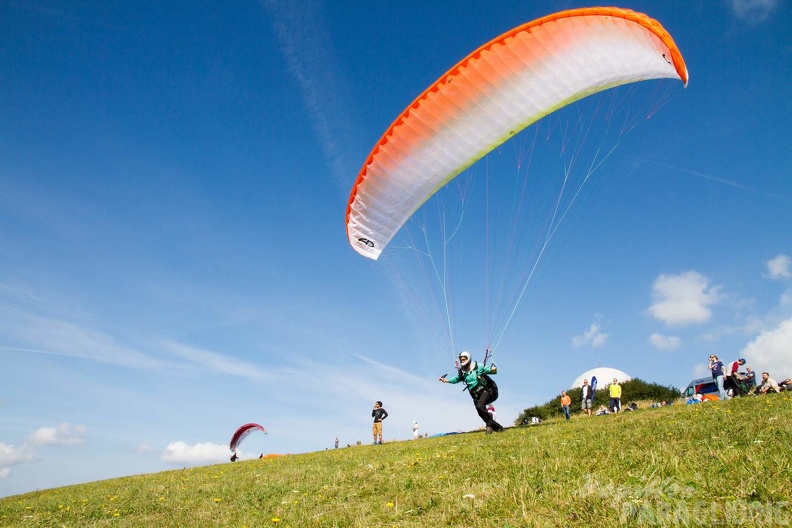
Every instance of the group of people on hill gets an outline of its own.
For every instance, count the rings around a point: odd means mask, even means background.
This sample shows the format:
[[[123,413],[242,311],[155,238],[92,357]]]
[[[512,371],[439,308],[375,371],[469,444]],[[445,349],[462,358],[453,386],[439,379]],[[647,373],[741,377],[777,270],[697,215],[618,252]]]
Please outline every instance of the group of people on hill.
[[[608,407],[602,406],[596,411],[596,415],[618,413],[622,411],[622,405],[621,403],[622,389],[615,377],[612,382],[608,387],[610,399]],[[592,417],[594,397],[594,390],[589,383],[589,379],[584,379],[581,388],[581,411],[587,414],[587,416]],[[566,420],[571,420],[571,415],[570,407],[572,402],[571,398],[566,391],[562,391],[560,401],[563,413]],[[634,407],[628,406],[627,410],[634,410]]]
[[[738,396],[753,394],[764,394],[792,389],[792,381],[788,378],[780,383],[770,377],[769,372],[762,372],[760,380],[756,380],[756,374],[751,367],[746,365],[746,358],[740,358],[726,365],[714,354],[710,354],[708,366],[718,390],[718,397],[723,400]],[[745,372],[740,372],[739,369],[745,365]]]
[[[610,399],[608,407],[602,406],[596,411],[596,415],[619,413],[622,411],[621,397],[622,397],[622,389],[615,377],[612,382],[608,387],[608,391]],[[589,384],[589,380],[584,378],[581,390],[581,410],[586,413],[588,417],[592,416],[594,397],[594,390]],[[562,396],[561,400],[566,420],[570,420],[569,410],[568,406],[571,400],[565,391],[562,391]],[[564,406],[565,396],[567,403],[566,409]]]

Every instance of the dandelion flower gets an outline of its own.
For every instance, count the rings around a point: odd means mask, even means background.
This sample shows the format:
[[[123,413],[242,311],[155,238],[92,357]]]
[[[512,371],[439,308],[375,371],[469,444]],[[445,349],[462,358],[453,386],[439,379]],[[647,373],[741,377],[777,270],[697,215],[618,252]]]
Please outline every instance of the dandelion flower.
[[[280,523],[281,521],[281,519],[277,517],[273,517],[272,520],[273,523]]]
[[[388,508],[390,508],[394,507],[394,503],[392,502],[388,502],[387,505]]]

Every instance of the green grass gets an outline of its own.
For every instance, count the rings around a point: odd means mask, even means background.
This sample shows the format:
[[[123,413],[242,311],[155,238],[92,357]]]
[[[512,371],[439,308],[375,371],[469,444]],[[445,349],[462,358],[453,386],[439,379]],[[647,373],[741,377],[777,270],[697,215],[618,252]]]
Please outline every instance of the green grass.
[[[485,527],[559,526],[709,526],[715,524],[755,526],[792,526],[789,501],[792,496],[792,393],[694,405],[681,405],[592,418],[577,415],[569,422],[558,420],[487,436],[480,432],[451,436],[356,447],[150,474],[53,489],[0,499],[0,526],[235,527],[287,526],[291,527],[446,526]]]

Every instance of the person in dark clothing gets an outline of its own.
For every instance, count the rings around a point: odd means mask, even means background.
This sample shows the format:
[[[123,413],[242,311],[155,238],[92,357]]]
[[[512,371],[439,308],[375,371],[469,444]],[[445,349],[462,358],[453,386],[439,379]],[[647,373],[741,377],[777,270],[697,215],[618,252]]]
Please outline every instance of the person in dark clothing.
[[[589,384],[588,379],[584,379],[583,384],[581,388],[581,409],[586,412],[588,417],[592,417],[593,400],[594,396],[594,392]]]
[[[464,381],[472,398],[477,412],[486,425],[486,434],[503,431],[503,426],[496,422],[487,410],[487,405],[495,401],[498,396],[497,385],[487,375],[498,373],[495,365],[488,366],[479,364],[472,360],[469,352],[464,351],[459,355],[460,367],[458,374],[450,378],[443,376],[439,378],[440,382],[455,384]]]
[[[712,378],[715,382],[718,389],[719,397],[722,401],[728,399],[724,386],[724,372],[725,368],[724,364],[720,361],[716,355],[713,354],[709,356],[709,363],[708,367],[711,371]]]
[[[746,366],[746,374],[744,378],[744,382],[749,392],[753,392],[756,387],[756,374],[750,366]]]
[[[724,389],[731,392],[734,397],[748,394],[747,393],[747,389],[744,384],[743,376],[738,371],[741,366],[745,365],[746,361],[743,357],[727,365],[726,368],[724,382]]]
[[[382,406],[382,401],[376,401],[372,411],[373,423],[372,430],[374,441],[374,445],[382,445],[382,421],[389,416],[387,412]]]

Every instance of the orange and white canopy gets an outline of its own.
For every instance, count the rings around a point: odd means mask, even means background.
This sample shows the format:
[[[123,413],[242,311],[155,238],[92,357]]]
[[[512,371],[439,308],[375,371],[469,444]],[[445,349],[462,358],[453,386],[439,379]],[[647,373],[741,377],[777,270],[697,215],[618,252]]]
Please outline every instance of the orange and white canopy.
[[[384,133],[367,158],[352,189],[346,213],[347,234],[351,245],[359,254],[375,259],[414,212],[440,188],[493,149],[526,127],[559,108],[592,94],[627,83],[660,78],[677,78],[687,85],[688,73],[683,59],[672,38],[659,23],[643,14],[620,8],[597,7],[562,11],[514,28],[477,49],[442,76],[414,100]]]

